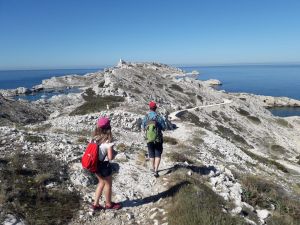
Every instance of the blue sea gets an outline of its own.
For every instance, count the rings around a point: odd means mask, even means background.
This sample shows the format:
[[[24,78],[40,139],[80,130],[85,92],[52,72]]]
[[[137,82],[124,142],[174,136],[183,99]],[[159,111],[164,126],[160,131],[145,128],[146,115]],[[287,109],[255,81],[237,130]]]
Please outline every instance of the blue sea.
[[[277,96],[284,96],[295,99],[300,100],[300,65],[248,65],[246,66],[218,66],[196,67],[182,67],[183,70],[189,72],[196,70],[200,73],[198,79],[202,80],[213,79],[219,79],[223,84],[217,88],[230,92],[244,92],[262,95]],[[270,110],[274,115],[281,116],[292,116],[296,115],[300,116],[300,108],[274,108]]]
[[[64,69],[42,70],[16,70],[0,71],[0,89],[13,89],[18,87],[22,87],[31,88],[36,85],[41,84],[42,80],[50,78],[54,76],[60,76],[72,74],[83,75],[87,73],[95,72],[101,70],[101,68],[97,69]],[[36,94],[32,95],[22,96],[17,96],[16,99],[20,98],[32,101],[40,99],[41,97],[46,99],[58,94],[65,93],[65,94],[70,93],[75,93],[80,91],[76,88],[66,89],[50,92],[40,92]]]
[[[248,65],[246,66],[207,66],[181,67],[184,71],[190,72],[196,69],[199,73],[198,79],[202,80],[213,79],[219,79],[223,84],[218,88],[230,92],[245,92],[264,95],[277,96],[284,96],[300,100],[300,65]],[[43,79],[49,78],[53,76],[61,76],[71,74],[83,75],[87,73],[99,71],[101,68],[95,69],[68,69],[46,70],[20,70],[0,71],[0,89],[8,89],[20,87],[25,87],[30,88],[33,86],[41,83]],[[274,115],[281,116],[291,116],[296,115],[300,116],[300,108],[276,108],[271,110]],[[43,93],[39,93],[38,95],[21,97],[30,100],[36,100],[46,93]],[[69,90],[61,90],[60,92],[66,93],[79,91],[75,89]],[[57,92],[53,93],[47,93],[46,94],[48,98],[58,93]]]

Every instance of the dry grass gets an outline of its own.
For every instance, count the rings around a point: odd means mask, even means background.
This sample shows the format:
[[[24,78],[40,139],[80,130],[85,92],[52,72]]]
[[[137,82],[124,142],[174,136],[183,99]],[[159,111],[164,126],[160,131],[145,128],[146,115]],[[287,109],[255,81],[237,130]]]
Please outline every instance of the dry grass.
[[[183,92],[184,91],[183,88],[176,84],[172,84],[170,87],[170,88],[179,92]]]
[[[228,213],[224,213],[223,210],[225,203],[221,197],[216,194],[209,188],[205,185],[199,181],[194,179],[189,179],[188,181],[184,181],[188,184],[183,186],[175,193],[176,194],[172,197],[170,205],[168,209],[168,221],[170,225],[181,225],[185,224],[192,225],[201,225],[199,224],[208,225],[241,225],[246,223],[242,219],[235,217],[230,216]]]
[[[167,136],[164,136],[163,139],[164,143],[167,143],[173,145],[177,145],[178,144],[178,140],[175,138]]]
[[[252,147],[243,137],[239,135],[234,133],[230,128],[225,127],[221,125],[216,125],[217,129],[218,129],[217,132],[220,136],[231,141],[232,142],[239,145],[241,147],[252,148]]]
[[[275,211],[273,212],[273,216],[268,219],[267,222],[268,225],[295,225],[300,223],[300,203],[299,199],[297,200],[293,197],[289,196],[284,190],[284,189],[275,184],[274,183],[255,176],[243,176],[241,180],[243,191],[242,196],[243,200],[255,206],[256,205],[260,207],[270,209],[275,205]]]
[[[44,138],[40,136],[34,135],[26,135],[25,138],[26,141],[33,143],[38,143],[45,142]]]
[[[120,143],[116,146],[116,150],[122,152],[123,152],[127,151],[130,147],[124,144],[124,143]]]
[[[190,164],[193,164],[194,162],[193,160],[189,158],[189,154],[188,151],[184,150],[186,151],[180,153],[178,152],[171,152],[166,154],[166,155],[171,161],[176,162],[186,162]]]
[[[288,169],[281,164],[273,160],[265,158],[261,156],[255,154],[250,151],[249,151],[245,149],[243,149],[244,152],[253,159],[254,159],[266,165],[274,166],[278,169],[285,173],[289,173]]]
[[[143,150],[140,150],[137,155],[136,160],[136,164],[139,165],[146,167],[147,165],[147,156],[146,158],[147,154],[147,151]]]
[[[50,224],[67,224],[80,207],[78,194],[75,192],[69,192],[67,188],[61,182],[67,178],[67,167],[52,157],[45,155],[31,155],[17,154],[10,158],[0,160],[0,165],[2,168],[0,171],[1,186],[0,187],[0,197],[5,214],[11,213],[25,220],[29,224],[41,225]],[[52,182],[57,183],[58,187],[56,188],[46,188],[46,185]],[[23,167],[24,163],[27,167]]]
[[[250,116],[250,113],[247,111],[241,108],[239,108],[235,110],[241,115],[244,116]]]
[[[81,136],[77,138],[76,143],[81,144],[82,143],[87,144],[88,142],[88,138],[83,136]]]
[[[274,121],[277,121],[275,122],[281,126],[289,128],[293,128],[294,127],[290,124],[289,123],[289,122],[282,118],[278,118]]]
[[[257,124],[255,125],[261,124],[261,120],[257,117],[253,116],[247,116],[247,118],[255,124]]]
[[[90,113],[102,111],[107,109],[107,105],[108,105],[110,109],[114,108],[120,105],[120,103],[124,101],[124,97],[118,96],[102,96],[96,95],[94,91],[90,88],[88,89],[87,89],[83,95],[82,95],[85,101],[81,106],[77,107],[74,111],[69,114],[72,115],[84,115]]]

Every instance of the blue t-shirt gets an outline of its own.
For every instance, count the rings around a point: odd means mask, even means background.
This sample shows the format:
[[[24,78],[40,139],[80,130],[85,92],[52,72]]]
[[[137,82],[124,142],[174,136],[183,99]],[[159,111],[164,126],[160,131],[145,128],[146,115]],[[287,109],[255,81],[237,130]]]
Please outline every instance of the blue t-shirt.
[[[155,116],[156,118],[156,120],[160,130],[164,130],[166,129],[166,125],[164,119],[155,112],[154,111],[150,111],[144,118],[142,122],[142,128],[145,129],[147,124],[147,121],[150,120],[155,120]]]

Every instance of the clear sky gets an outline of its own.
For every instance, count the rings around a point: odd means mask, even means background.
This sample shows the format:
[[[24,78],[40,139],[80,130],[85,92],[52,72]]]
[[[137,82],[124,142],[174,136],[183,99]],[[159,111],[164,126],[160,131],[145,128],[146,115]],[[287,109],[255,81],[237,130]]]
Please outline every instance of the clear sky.
[[[113,65],[121,58],[130,61],[154,61],[179,65],[193,65],[243,63],[300,63],[300,0],[125,0],[0,0],[0,69],[68,68],[79,68],[100,67],[104,65]]]

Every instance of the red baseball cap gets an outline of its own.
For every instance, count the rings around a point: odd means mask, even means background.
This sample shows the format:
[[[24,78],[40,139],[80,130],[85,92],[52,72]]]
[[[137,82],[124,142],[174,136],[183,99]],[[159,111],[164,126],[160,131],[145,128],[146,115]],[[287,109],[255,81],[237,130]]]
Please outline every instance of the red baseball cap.
[[[156,103],[154,101],[150,101],[149,104],[149,108],[152,109],[156,109],[157,107]]]

